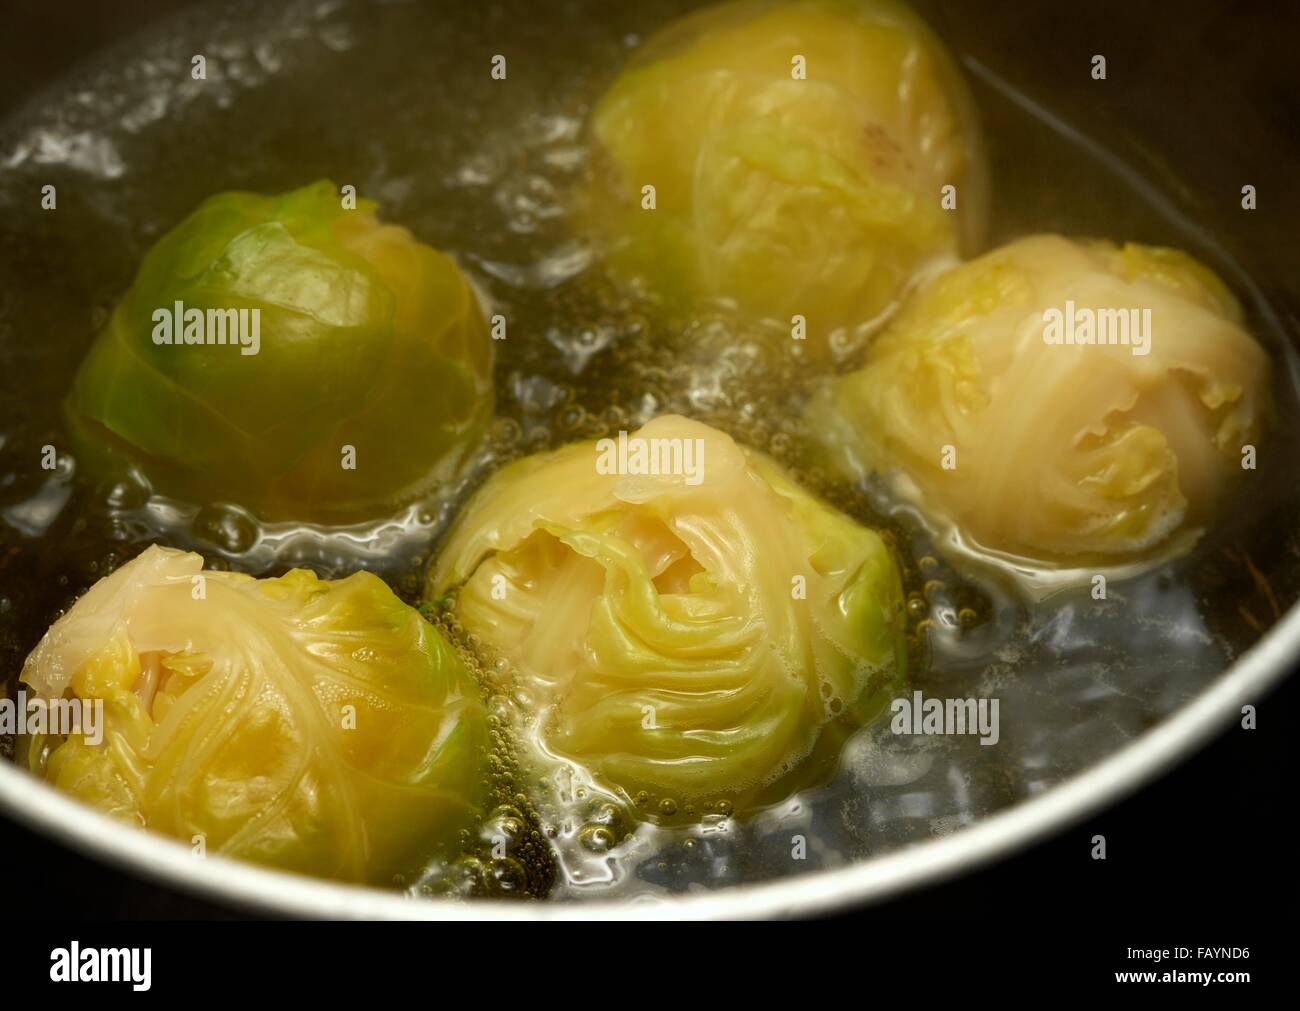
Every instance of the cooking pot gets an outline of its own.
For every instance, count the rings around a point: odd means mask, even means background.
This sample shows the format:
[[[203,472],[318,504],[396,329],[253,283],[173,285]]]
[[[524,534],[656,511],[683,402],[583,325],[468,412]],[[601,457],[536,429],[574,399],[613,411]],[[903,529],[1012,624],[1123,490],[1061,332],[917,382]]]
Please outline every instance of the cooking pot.
[[[1107,0],[1057,4],[952,3],[938,0],[915,5],[955,52],[982,105],[992,139],[993,171],[1004,179],[993,211],[1007,234],[1021,229],[1015,182],[1027,161],[1015,145],[998,145],[1000,115],[1032,115],[1046,149],[1085,150],[1127,176],[1156,204],[1170,204],[1221,258],[1215,264],[1270,322],[1280,384],[1294,384],[1300,269],[1294,239],[1300,201],[1294,182],[1300,159],[1300,66],[1290,49],[1300,22],[1298,10],[1210,3],[1192,7]],[[1280,615],[1197,695],[1117,750],[1041,793],[942,836],[894,849],[846,866],[633,903],[413,900],[397,893],[304,878],[213,857],[196,861],[187,846],[119,826],[44,785],[9,762],[0,761],[0,812],[125,873],[203,895],[218,902],[275,914],[328,917],[491,919],[607,918],[725,918],[805,915],[858,906],[963,873],[1027,846],[1133,793],[1204,745],[1292,670],[1300,653],[1300,606],[1294,604],[1300,558],[1280,550],[1260,572],[1282,605]],[[94,3],[32,4],[6,13],[11,29],[0,44],[0,94],[9,111],[37,102],[98,51],[177,15],[203,17],[184,3],[144,0],[110,8]],[[1232,524],[1294,530],[1299,493],[1292,470],[1276,474],[1277,495],[1266,502],[1240,504]],[[1055,227],[1051,205],[1033,209],[1042,230]],[[545,5],[530,4],[516,16],[547,20]],[[1243,186],[1253,186],[1259,203],[1253,211],[1241,205]],[[1062,204],[1094,197],[1073,187],[1058,195]],[[1091,74],[1097,54],[1106,58],[1106,77]],[[0,188],[13,179],[0,165]]]

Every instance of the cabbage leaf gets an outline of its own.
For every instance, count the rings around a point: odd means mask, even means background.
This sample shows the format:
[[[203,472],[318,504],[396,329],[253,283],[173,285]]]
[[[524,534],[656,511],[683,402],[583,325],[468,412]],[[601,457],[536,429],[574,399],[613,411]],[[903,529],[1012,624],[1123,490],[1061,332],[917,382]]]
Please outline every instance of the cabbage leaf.
[[[103,700],[104,727],[98,744],[84,732],[29,739],[29,765],[50,783],[120,821],[172,836],[206,851],[324,877],[384,884],[457,845],[459,833],[473,825],[487,792],[487,713],[479,688],[451,646],[377,577],[364,571],[331,583],[301,569],[272,580],[203,569],[200,556],[155,545],[93,586],[47,633],[26,661],[21,681],[44,699]]]
[[[1191,544],[1242,467],[1242,448],[1257,441],[1269,406],[1269,357],[1244,327],[1240,306],[1210,270],[1178,250],[1042,235],[1024,238],[943,274],[921,287],[871,347],[863,369],[833,381],[811,409],[812,427],[822,434],[845,473],[860,477],[871,471],[896,475],[895,487],[920,503],[940,526],[956,530],[975,548],[1063,565],[1138,559],[1173,543]],[[1083,310],[1092,314],[1092,343],[1063,343],[1087,338]]]
[[[987,201],[984,156],[973,102],[943,46],[909,10],[888,0],[738,0],[690,15],[649,40],[600,101],[592,115],[598,167],[590,211],[596,232],[607,237],[613,269],[678,305],[700,297],[728,300],[750,315],[789,325],[796,314],[806,317],[809,347],[817,356],[831,355],[833,333],[874,325],[921,267],[979,243]],[[655,186],[655,209],[643,207],[643,186]],[[954,186],[952,208],[943,207],[943,187]]]
[[[350,521],[368,518],[453,476],[485,428],[492,411],[491,340],[474,292],[453,261],[394,224],[381,224],[370,201],[346,211],[335,185],[322,181],[277,197],[234,191],[212,197],[156,243],[80,367],[65,410],[69,426],[92,470],[139,466],[159,492],[193,503],[228,501],[250,507],[269,520]],[[255,355],[238,346],[155,343],[159,313],[179,305],[188,311],[258,310],[260,337]]]
[[[455,617],[509,664],[520,684],[539,703],[545,747],[587,769],[599,782],[635,798],[640,792],[681,804],[702,798],[747,805],[784,796],[799,770],[812,778],[825,774],[845,731],[873,717],[905,670],[900,577],[883,538],[807,494],[767,456],[739,446],[721,431],[678,416],[662,416],[626,439],[658,453],[692,444],[699,471],[647,473],[630,461],[624,473],[598,466],[610,443],[581,443],[512,463],[494,476],[469,504],[431,571],[428,592],[438,598],[455,589]]]

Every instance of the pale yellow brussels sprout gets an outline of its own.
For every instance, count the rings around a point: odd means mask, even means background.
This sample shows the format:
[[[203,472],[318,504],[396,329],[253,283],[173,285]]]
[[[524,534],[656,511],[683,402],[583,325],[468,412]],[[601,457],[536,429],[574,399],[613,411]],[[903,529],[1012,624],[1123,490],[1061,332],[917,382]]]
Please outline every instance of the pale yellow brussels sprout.
[[[732,301],[745,314],[777,321],[788,330],[795,316],[805,317],[808,350],[827,357],[885,314],[914,275],[933,260],[972,250],[980,239],[986,207],[986,169],[975,109],[960,75],[941,44],[912,12],[891,0],[740,0],[690,15],[649,40],[596,106],[593,117],[598,173],[591,211],[597,232],[607,236],[613,269],[678,304],[700,296]]]
[[[544,748],[585,768],[605,787],[658,799],[640,809],[645,817],[684,812],[683,803],[708,798],[742,807],[777,799],[795,784],[827,774],[846,731],[875,715],[904,671],[902,596],[898,571],[881,537],[807,494],[768,457],[737,445],[722,432],[678,416],[662,416],[629,436],[577,444],[516,462],[498,473],[471,502],[431,571],[429,591],[438,598],[457,588],[455,614],[464,627],[509,664],[523,690],[537,700]]]
[[[204,850],[302,873],[382,884],[454,849],[460,832],[472,826],[485,798],[488,737],[486,709],[477,684],[450,645],[377,577],[364,571],[331,583],[299,569],[273,580],[203,569],[199,555],[154,546],[98,583],[51,627],[25,663],[21,681],[43,699],[79,700],[83,709],[102,699],[102,723],[82,717],[78,732],[60,738],[38,733],[29,740],[28,764],[50,783],[121,821],[181,839]]]
[[[1245,328],[1237,301],[1212,272],[1180,251],[1147,246],[1073,241],[1045,234],[1017,241],[939,276],[920,288],[871,347],[864,368],[835,381],[812,409],[812,418],[850,474],[894,473],[896,488],[920,503],[936,522],[977,550],[1038,560],[1059,568],[1085,563],[1130,561],[1183,550],[1194,542],[1257,437],[1268,402],[1269,359]]]

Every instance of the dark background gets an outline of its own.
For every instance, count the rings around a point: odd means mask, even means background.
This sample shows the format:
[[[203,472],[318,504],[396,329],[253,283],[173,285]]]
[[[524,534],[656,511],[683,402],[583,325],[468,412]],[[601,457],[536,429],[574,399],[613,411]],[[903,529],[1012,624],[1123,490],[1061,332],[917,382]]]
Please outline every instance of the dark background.
[[[1214,928],[1210,943],[1234,944],[1233,927],[1294,907],[1296,897],[1293,838],[1286,829],[1295,795],[1297,684],[1293,677],[1258,705],[1258,730],[1231,729],[1190,761],[1129,799],[1014,857],[969,876],[845,915],[866,922],[953,920],[1027,924],[1106,917],[1109,923],[1180,921]],[[1239,186],[1236,176],[1220,178],[1214,153],[1197,151],[1196,115],[1221,112],[1212,99],[1229,83],[1242,142],[1289,140],[1283,151],[1261,147],[1257,178],[1279,212],[1260,219],[1260,254],[1274,262],[1296,263],[1297,146],[1300,142],[1300,90],[1296,87],[1296,6],[1271,3],[970,3],[936,2],[921,4],[940,30],[975,18],[985,20],[988,55],[1011,53],[1025,78],[1069,53],[1085,61],[1092,52],[1118,53],[1146,41],[1144,77],[1161,95],[1144,95],[1143,108],[1171,110],[1190,124],[1165,151],[1212,189]],[[8,822],[0,819],[0,862],[7,866],[3,887],[10,909],[27,910],[27,917],[67,920],[190,918],[223,919],[244,915],[114,872]],[[5,40],[0,46],[0,115],[92,50],[150,17],[186,5],[183,0],[134,0],[127,6],[119,2],[11,3],[4,8]],[[1091,859],[1092,836],[1106,835],[1108,859]]]

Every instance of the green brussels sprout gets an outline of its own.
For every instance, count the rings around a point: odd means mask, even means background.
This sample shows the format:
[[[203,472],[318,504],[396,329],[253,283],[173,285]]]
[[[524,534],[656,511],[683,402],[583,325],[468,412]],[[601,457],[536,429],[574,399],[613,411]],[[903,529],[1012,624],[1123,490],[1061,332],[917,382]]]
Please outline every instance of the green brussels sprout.
[[[21,680],[45,699],[103,700],[102,725],[85,720],[66,738],[37,734],[29,738],[28,765],[50,783],[120,821],[191,842],[200,836],[206,851],[324,877],[383,884],[418,868],[434,854],[452,855],[460,833],[473,826],[487,797],[488,720],[480,689],[450,645],[377,577],[364,571],[331,583],[301,569],[264,581],[230,572],[203,572],[200,555],[154,546],[92,587],[47,633],[25,662]]]
[[[346,211],[333,183],[322,181],[278,197],[232,192],[212,197],[154,245],[141,264],[137,277],[82,363],[66,406],[67,421],[87,461],[97,469],[126,462],[140,467],[157,491],[189,502],[234,501],[272,519],[343,521],[362,519],[453,476],[484,430],[492,410],[490,338],[473,290],[453,261],[394,225],[380,224],[370,201]]]
[[[790,326],[795,316],[805,317],[809,351],[824,359],[851,345],[889,311],[913,276],[932,261],[971,251],[980,240],[987,203],[986,168],[976,114],[965,85],[941,44],[913,13],[890,0],[740,0],[689,15],[651,39],[601,99],[592,116],[598,169],[589,212],[595,232],[605,236],[614,273],[636,280],[674,304],[704,298],[728,300],[746,314]],[[654,209],[647,209],[646,186],[654,186]]]
[[[629,437],[581,443],[518,461],[496,474],[468,505],[430,573],[428,595],[440,599],[455,589],[455,618],[513,672],[515,683],[537,702],[544,748],[581,766],[606,788],[661,798],[640,813],[652,819],[684,817],[686,803],[727,801],[740,809],[774,801],[828,773],[847,733],[878,713],[905,672],[901,583],[891,554],[881,537],[807,494],[767,456],[738,446],[722,432],[678,416],[662,416]]]
[[[1132,244],[1122,246],[1043,235],[1019,240],[939,276],[920,288],[870,348],[863,369],[832,381],[812,407],[812,421],[847,474],[859,477],[870,471],[896,475],[895,488],[971,549],[1029,559],[1055,567],[1130,562],[1192,545],[1234,475],[1241,473],[1243,448],[1257,440],[1268,403],[1269,363],[1266,352],[1243,327],[1240,306],[1214,273],[1180,251]]]

